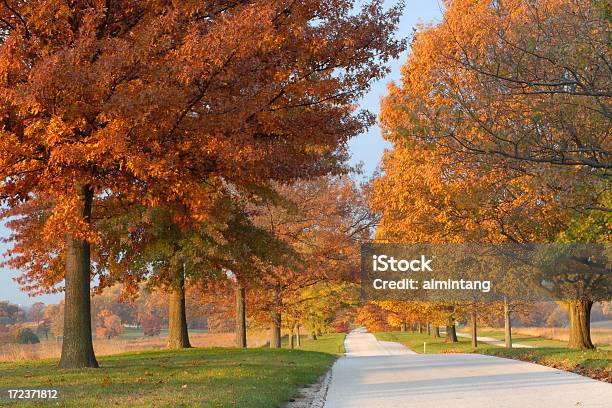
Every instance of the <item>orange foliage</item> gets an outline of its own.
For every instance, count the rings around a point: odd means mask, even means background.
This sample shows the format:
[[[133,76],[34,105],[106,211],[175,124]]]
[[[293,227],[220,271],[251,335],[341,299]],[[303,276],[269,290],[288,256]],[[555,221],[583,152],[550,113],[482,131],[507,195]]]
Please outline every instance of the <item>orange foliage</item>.
[[[93,219],[104,215],[108,207],[119,211],[134,203],[146,206],[166,206],[176,209],[180,224],[196,224],[206,219],[217,190],[248,191],[273,179],[283,182],[335,172],[346,157],[346,141],[372,122],[371,114],[354,112],[353,101],[369,88],[370,81],[385,75],[384,61],[399,54],[404,45],[390,36],[398,20],[399,8],[384,11],[378,2],[366,4],[360,13],[352,13],[353,1],[275,1],[138,2],[122,0],[67,3],[59,7],[55,1],[38,0],[0,4],[0,184],[0,201],[11,209],[1,216],[25,216],[34,220],[31,229],[18,221],[9,225],[17,231],[10,266],[27,270],[21,282],[29,289],[51,290],[62,278],[63,250],[66,233],[98,245],[100,235],[84,210],[88,195],[93,194]]]

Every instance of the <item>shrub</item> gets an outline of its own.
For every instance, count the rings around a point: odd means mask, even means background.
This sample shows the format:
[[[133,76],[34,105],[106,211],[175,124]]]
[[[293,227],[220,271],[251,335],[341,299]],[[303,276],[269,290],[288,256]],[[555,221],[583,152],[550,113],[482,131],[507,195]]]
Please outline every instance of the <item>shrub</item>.
[[[13,334],[13,341],[18,344],[33,344],[40,343],[38,336],[29,328],[22,327],[15,330]]]

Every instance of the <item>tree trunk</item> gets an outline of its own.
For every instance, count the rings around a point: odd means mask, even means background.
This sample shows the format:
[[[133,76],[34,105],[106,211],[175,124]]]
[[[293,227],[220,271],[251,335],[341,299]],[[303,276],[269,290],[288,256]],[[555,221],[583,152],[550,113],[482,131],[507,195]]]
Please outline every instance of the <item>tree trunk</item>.
[[[91,251],[90,244],[86,241],[75,237],[71,234],[67,234],[66,238],[65,281],[65,301],[63,338],[61,355],[59,367],[64,368],[81,368],[88,367],[97,368],[98,364],[93,349],[91,325],[90,284]],[[90,186],[80,187],[79,196],[82,219],[88,224],[91,219],[91,212],[94,192]]]
[[[476,348],[478,347],[477,330],[477,315],[475,311],[474,312],[473,310],[471,318],[472,317],[471,337],[471,343],[472,347]]]
[[[568,345],[569,348],[582,349],[594,349],[595,347],[592,342],[590,334],[590,318],[593,302],[586,300],[572,300],[562,303],[569,317],[570,335]]]
[[[400,331],[402,332],[406,332],[406,323],[404,322],[402,322],[400,326]]]
[[[426,322],[426,327],[428,336],[429,335],[431,335],[431,324],[430,322]]]
[[[433,325],[433,337],[436,338],[440,338],[440,335],[439,326],[435,325],[434,327]]]
[[[512,348],[512,342],[511,323],[511,319],[509,303],[507,297],[504,297],[504,323],[505,345],[506,348]]]
[[[299,323],[296,328],[296,344],[297,348],[301,348],[300,328],[300,327]]]
[[[420,320],[417,324],[418,331],[421,335],[423,332],[422,323]]]
[[[289,347],[290,349],[294,349],[294,334],[295,326],[292,326],[289,331],[289,337],[288,335],[289,343]]]
[[[181,263],[178,280],[170,286],[169,307],[169,313],[168,317],[169,323],[168,344],[168,348],[174,349],[187,348],[191,347],[189,340],[186,315],[184,284],[183,266]]]
[[[247,348],[246,324],[245,301],[245,288],[238,285],[235,290],[236,306],[236,347],[241,348]]]
[[[455,325],[453,321],[449,320],[446,327],[446,337],[445,342],[450,343],[454,343],[458,342]]]
[[[311,331],[309,335],[309,338],[312,340],[317,340],[317,336],[315,331]]]
[[[270,348],[281,348],[281,314],[278,312],[272,312],[272,321],[270,339]]]

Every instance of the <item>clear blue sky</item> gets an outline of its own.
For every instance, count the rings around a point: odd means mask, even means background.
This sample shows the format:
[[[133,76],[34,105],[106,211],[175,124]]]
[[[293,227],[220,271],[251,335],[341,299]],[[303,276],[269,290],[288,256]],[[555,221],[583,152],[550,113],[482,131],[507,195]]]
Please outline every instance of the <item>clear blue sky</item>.
[[[387,145],[382,139],[378,127],[374,126],[367,132],[353,139],[349,144],[352,155],[352,163],[363,162],[366,175],[370,175],[376,168]],[[410,36],[415,25],[419,23],[426,23],[439,20],[441,15],[441,6],[438,0],[405,0],[406,5],[400,25],[399,36],[404,37]],[[8,300],[13,303],[22,304],[30,304],[37,301],[42,301],[46,303],[56,303],[64,295],[47,295],[31,299],[26,293],[21,292],[17,283],[13,281],[13,277],[17,276],[18,272],[0,268],[0,300]],[[391,63],[391,73],[384,79],[374,84],[370,92],[361,100],[361,106],[373,112],[378,114],[380,98],[385,95],[387,82],[399,79],[400,66],[406,60],[406,53]],[[5,237],[7,233],[6,229],[0,226],[0,237]],[[6,247],[0,244],[0,253],[4,252]],[[387,0],[386,4],[391,5],[397,2]]]

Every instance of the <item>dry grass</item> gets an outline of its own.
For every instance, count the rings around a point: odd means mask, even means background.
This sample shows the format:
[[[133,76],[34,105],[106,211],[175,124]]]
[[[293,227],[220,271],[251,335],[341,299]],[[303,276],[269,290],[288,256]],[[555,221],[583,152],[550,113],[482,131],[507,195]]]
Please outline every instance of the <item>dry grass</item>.
[[[29,361],[50,358],[59,358],[61,351],[61,342],[51,341],[44,341],[38,344],[29,344],[25,345],[11,344],[0,344],[0,362]],[[96,355],[108,355],[132,351],[162,349],[166,347],[166,336],[157,336],[155,337],[146,337],[126,339],[119,338],[108,340],[104,339],[94,340],[94,347]],[[194,347],[233,347],[235,338],[234,333],[222,333],[218,334],[200,333],[189,334],[191,343]],[[264,333],[253,333],[249,338],[249,347],[260,347],[264,345],[267,340]]]
[[[521,327],[513,329],[513,333],[540,337],[550,339],[564,341],[569,341],[569,328],[559,328],[537,327]],[[607,345],[612,344],[612,328],[605,328],[593,327],[591,330],[591,337],[593,342],[597,345]]]

